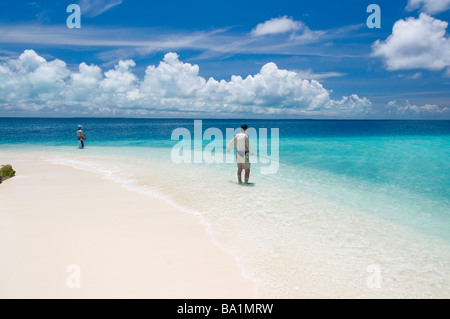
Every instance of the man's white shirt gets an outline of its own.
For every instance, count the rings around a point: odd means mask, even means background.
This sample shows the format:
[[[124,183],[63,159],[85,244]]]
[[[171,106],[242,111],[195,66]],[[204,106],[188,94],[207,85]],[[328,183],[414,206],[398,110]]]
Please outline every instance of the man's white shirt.
[[[246,144],[245,146],[246,140],[247,139],[248,139],[248,143],[249,149],[248,148],[249,154],[253,153],[250,143],[249,138],[246,134],[241,132],[241,133],[237,134],[227,145],[227,152],[229,152],[233,146],[236,145],[236,152],[237,162],[240,163],[245,163],[246,159],[245,158]],[[236,140],[236,144],[235,144],[235,140]]]

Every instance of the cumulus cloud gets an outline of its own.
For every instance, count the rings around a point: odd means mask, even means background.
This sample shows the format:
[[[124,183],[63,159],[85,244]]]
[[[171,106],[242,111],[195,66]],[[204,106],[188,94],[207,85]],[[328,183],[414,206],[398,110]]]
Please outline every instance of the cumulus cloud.
[[[276,35],[281,34],[290,33],[290,39],[292,43],[304,44],[314,42],[321,38],[326,33],[323,31],[313,31],[301,21],[297,21],[292,18],[287,16],[277,18],[273,18],[263,23],[258,24],[251,32],[252,37],[260,37],[270,35]]]
[[[275,63],[266,63],[257,74],[245,77],[233,76],[228,80],[205,79],[199,75],[199,66],[181,62],[177,53],[167,53],[158,66],[148,66],[145,76],[141,81],[133,72],[136,63],[131,60],[119,61],[115,68],[103,72],[99,66],[81,63],[76,70],[70,70],[64,61],[58,60],[48,61],[32,50],[27,50],[18,58],[9,60],[0,64],[0,110],[18,109],[28,111],[42,110],[79,114],[102,115],[122,115],[155,114],[159,112],[177,112],[184,114],[191,112],[217,115],[237,113],[250,114],[278,114],[321,115],[336,117],[363,116],[370,112],[371,102],[367,99],[352,95],[334,101],[330,96],[330,92],[315,80],[304,80],[296,72],[279,69]]]
[[[27,50],[17,59],[8,61],[0,66],[0,101],[5,101],[9,102],[23,99],[50,100],[60,97],[61,92],[64,90],[65,84],[64,80],[69,74],[66,63],[60,60],[56,60],[48,62],[42,57],[38,56],[34,51]]]
[[[91,100],[98,94],[97,83],[99,83],[102,78],[102,72],[99,66],[92,65],[88,65],[84,62],[79,65],[79,72],[73,72],[70,76],[70,80],[66,83],[73,89],[67,92],[67,96],[69,100],[80,101],[86,99]]]
[[[419,9],[420,11],[425,12],[429,14],[435,14],[446,11],[450,8],[450,0],[408,0],[408,4],[406,8],[406,10],[411,11]]]
[[[150,66],[146,69],[146,73],[141,89],[143,93],[158,97],[165,98],[175,97],[178,98],[191,98],[195,97],[196,93],[204,87],[206,83],[205,79],[199,76],[199,69],[198,65],[192,65],[188,63],[184,63],[180,61],[178,55],[175,53],[168,53],[158,67],[154,66]]]
[[[100,83],[101,87],[105,93],[125,93],[131,91],[135,88],[138,81],[137,77],[132,73],[130,69],[136,65],[133,60],[126,60],[124,61],[120,60],[113,70],[105,71],[105,77]]]
[[[409,18],[397,21],[394,25],[392,33],[385,41],[381,41],[377,40],[373,45],[373,55],[384,59],[388,70],[424,69],[438,71],[450,67],[450,39],[446,34],[446,30],[448,26],[447,22],[434,18],[422,12],[418,18]]]
[[[279,34],[296,31],[301,29],[305,27],[305,26],[302,22],[293,20],[293,18],[286,16],[277,18],[273,18],[269,20],[259,24],[252,30],[251,34],[254,36],[262,36],[266,35]]]

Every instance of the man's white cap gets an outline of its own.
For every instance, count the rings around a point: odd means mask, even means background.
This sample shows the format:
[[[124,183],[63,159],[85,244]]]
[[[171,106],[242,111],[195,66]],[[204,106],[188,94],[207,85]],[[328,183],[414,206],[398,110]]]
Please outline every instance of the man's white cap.
[[[78,128],[81,129],[82,127],[82,125],[78,125]]]

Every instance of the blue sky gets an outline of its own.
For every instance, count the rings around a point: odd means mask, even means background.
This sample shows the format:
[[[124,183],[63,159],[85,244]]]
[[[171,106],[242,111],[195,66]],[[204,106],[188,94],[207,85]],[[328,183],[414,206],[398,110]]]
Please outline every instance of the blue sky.
[[[0,116],[92,116],[197,117],[357,118],[450,119],[450,43],[447,24],[450,19],[450,0],[352,1],[319,0],[315,1],[198,1],[72,0],[68,1],[19,1],[3,4],[0,13],[0,83]],[[368,4],[377,3],[381,9],[381,29],[369,29],[366,24]],[[66,24],[68,4],[79,4],[81,8],[81,29],[69,29]]]

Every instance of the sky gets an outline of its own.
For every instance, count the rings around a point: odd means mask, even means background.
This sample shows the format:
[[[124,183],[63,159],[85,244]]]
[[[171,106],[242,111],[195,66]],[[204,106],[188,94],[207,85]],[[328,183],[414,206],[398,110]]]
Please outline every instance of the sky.
[[[296,1],[288,0],[170,1],[102,0],[36,1],[19,0],[2,3],[0,11],[0,116],[61,117],[128,117],[245,118],[372,119],[450,119],[450,41],[448,26],[450,19],[450,0],[337,0]],[[366,10],[371,3],[380,7],[380,28],[369,28],[366,21],[372,13]],[[67,22],[73,11],[66,12],[70,4],[80,5],[80,28],[69,28]]]

